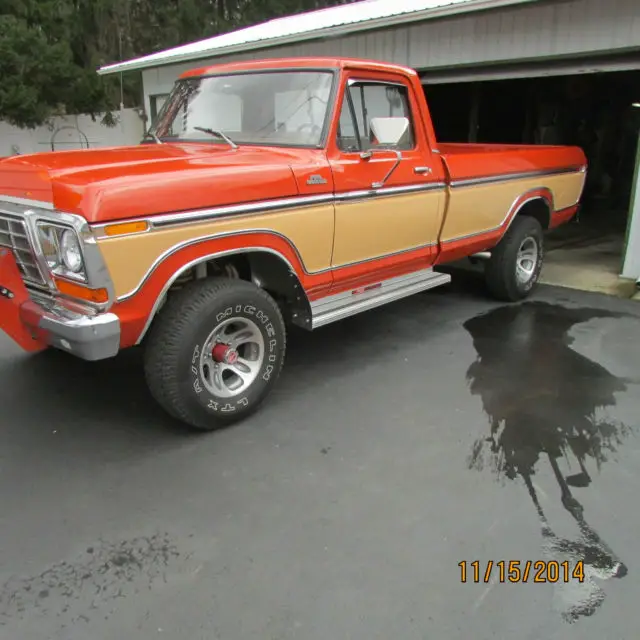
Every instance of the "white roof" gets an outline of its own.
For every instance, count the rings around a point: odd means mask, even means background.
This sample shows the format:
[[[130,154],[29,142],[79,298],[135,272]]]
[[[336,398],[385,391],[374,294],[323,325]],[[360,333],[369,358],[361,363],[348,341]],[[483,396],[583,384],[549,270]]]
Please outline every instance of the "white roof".
[[[267,22],[127,61],[104,66],[97,72],[102,75],[124,71],[155,67],[178,62],[213,57],[317,38],[385,27],[403,23],[428,19],[454,14],[529,2],[538,0],[360,0],[362,1],[276,19]]]

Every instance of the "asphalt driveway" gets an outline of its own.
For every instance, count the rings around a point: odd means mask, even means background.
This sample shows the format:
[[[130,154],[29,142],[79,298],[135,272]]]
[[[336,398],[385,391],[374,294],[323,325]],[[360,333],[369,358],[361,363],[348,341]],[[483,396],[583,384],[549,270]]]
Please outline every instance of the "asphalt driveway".
[[[423,294],[312,333],[292,334],[287,362],[277,391],[256,417],[227,431],[204,436],[183,432],[154,405],[144,387],[137,352],[101,363],[82,363],[55,352],[26,357],[0,335],[0,639],[5,640],[138,640],[163,637],[179,640],[300,640],[526,639],[635,640],[638,636],[640,495],[640,304],[562,289],[540,288],[531,302],[503,307],[485,298],[470,275],[453,287]],[[519,574],[507,575],[511,561],[520,561]]]

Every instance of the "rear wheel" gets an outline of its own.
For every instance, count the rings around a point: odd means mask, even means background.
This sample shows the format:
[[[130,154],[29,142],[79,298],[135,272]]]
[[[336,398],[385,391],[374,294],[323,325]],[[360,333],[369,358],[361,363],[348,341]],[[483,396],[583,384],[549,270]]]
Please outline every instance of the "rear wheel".
[[[283,364],[286,346],[285,325],[278,305],[266,292],[246,281],[218,278],[193,282],[171,296],[152,326],[145,349],[145,374],[152,396],[168,413],[195,428],[202,430],[213,430],[242,420],[255,411],[274,386]]]
[[[492,252],[492,256],[486,265],[485,275],[488,288],[494,297],[500,300],[513,302],[526,298],[534,288],[538,281],[543,262],[544,252],[544,241],[542,228],[540,224],[535,218],[525,215],[521,215],[516,217],[503,238]]]

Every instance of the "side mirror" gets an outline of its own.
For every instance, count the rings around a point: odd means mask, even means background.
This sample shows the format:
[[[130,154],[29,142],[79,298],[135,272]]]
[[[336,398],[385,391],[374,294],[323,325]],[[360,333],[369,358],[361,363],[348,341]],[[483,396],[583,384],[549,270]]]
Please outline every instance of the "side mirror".
[[[378,145],[383,146],[397,146],[408,131],[410,126],[408,118],[404,117],[377,117],[370,120],[370,130]]]

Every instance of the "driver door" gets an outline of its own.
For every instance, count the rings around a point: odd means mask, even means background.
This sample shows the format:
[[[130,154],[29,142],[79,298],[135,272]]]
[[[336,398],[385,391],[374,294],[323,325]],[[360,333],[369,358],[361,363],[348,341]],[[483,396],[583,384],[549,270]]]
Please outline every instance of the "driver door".
[[[329,144],[329,161],[333,172],[336,196],[334,248],[332,258],[334,274],[334,290],[369,281],[381,280],[426,268],[433,263],[436,254],[438,235],[444,210],[444,172],[441,162],[433,156],[421,121],[411,87],[405,83],[354,77],[346,79],[336,137]],[[400,141],[392,147],[378,145],[372,130],[371,121],[378,119],[407,118],[410,124]]]

